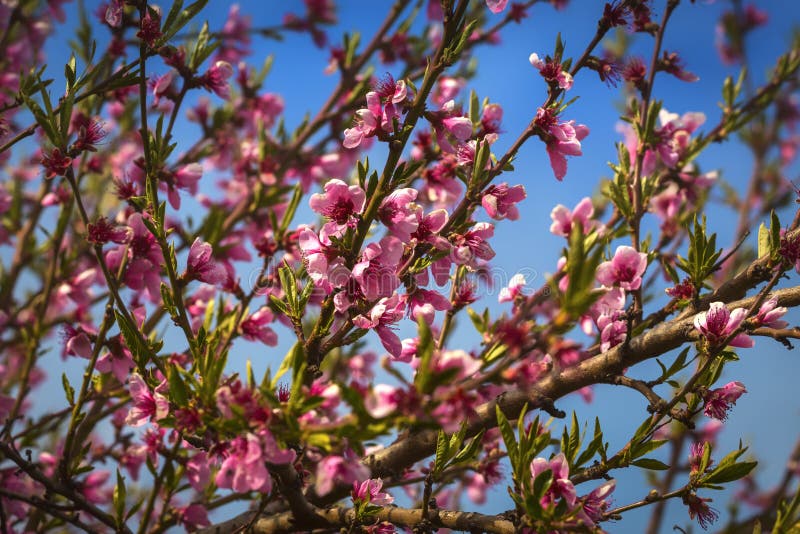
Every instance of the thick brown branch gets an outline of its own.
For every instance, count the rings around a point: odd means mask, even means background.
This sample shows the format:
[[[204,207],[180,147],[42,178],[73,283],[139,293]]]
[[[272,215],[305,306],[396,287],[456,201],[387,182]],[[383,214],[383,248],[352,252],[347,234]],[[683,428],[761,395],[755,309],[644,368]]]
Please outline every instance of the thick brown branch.
[[[602,354],[586,360],[573,367],[566,369],[558,375],[551,375],[541,380],[535,389],[511,391],[477,408],[477,416],[471,423],[469,429],[470,436],[483,428],[490,428],[496,425],[495,406],[499,406],[508,417],[517,417],[525,403],[531,408],[541,408],[544,399],[558,399],[583,387],[602,381],[608,376],[618,374],[625,368],[663,354],[678,347],[685,342],[697,339],[693,324],[693,315],[665,323],[632,339],[628,345],[619,345]],[[385,476],[400,473],[405,466],[411,465],[433,453],[435,447],[437,432],[430,430],[415,433],[367,457],[363,462],[373,470],[373,476]],[[800,286],[776,291],[772,294],[782,306],[800,306]],[[755,296],[730,303],[728,308],[749,307],[759,297]]]
[[[493,516],[476,513],[445,510],[429,510],[426,519],[431,526],[461,531],[479,531],[500,534],[511,534],[515,532],[514,524],[510,521]],[[396,526],[413,528],[423,522],[423,514],[421,509],[407,509],[395,507],[385,507],[372,517],[373,522],[389,522]],[[259,534],[272,534],[297,529],[291,514],[283,514],[273,517],[259,519],[253,527],[253,532]],[[335,507],[317,511],[318,515],[326,520],[331,527],[345,527],[358,524],[354,509],[340,507]],[[208,532],[217,532],[215,529]]]

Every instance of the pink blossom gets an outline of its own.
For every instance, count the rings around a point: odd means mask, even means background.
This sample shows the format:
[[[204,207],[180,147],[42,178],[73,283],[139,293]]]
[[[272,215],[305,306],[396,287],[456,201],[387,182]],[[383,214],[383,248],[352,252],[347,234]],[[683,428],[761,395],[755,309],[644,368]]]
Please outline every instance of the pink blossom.
[[[713,508],[706,503],[713,501],[711,498],[699,498],[694,491],[683,495],[682,500],[685,505],[687,505],[689,515],[691,520],[697,519],[699,525],[705,530],[719,518],[719,513]]]
[[[49,154],[45,153],[41,159],[41,163],[45,170],[45,178],[49,179],[58,176],[64,176],[68,170],[72,165],[72,158],[62,153],[60,149],[54,147]]]
[[[390,297],[385,297],[380,299],[370,311],[368,316],[362,315],[356,316],[353,320],[354,325],[360,328],[369,329],[374,329],[378,335],[384,347],[395,359],[401,355],[402,347],[401,341],[391,326],[402,318],[404,311],[404,304],[396,292]]]
[[[183,507],[176,507],[175,509],[179,516],[178,520],[180,524],[184,525],[187,531],[194,531],[201,527],[206,527],[211,525],[206,507],[201,504],[196,503]]]
[[[391,504],[394,500],[392,496],[385,492],[381,492],[382,486],[382,479],[369,479],[364,481],[359,484],[356,480],[353,484],[353,490],[351,494],[354,503],[359,502],[363,502],[379,506]]]
[[[106,254],[106,261],[111,272],[117,272],[122,262],[122,256],[127,253],[128,262],[123,275],[123,279],[128,287],[136,291],[145,290],[151,301],[156,302],[160,297],[160,289],[161,279],[160,272],[163,261],[161,250],[155,238],[145,226],[142,221],[142,215],[134,212],[128,219],[128,225],[133,233],[129,243],[109,250]]]
[[[87,229],[87,239],[90,243],[103,245],[109,242],[113,242],[119,244],[124,244],[130,241],[133,234],[132,230],[128,227],[123,225],[118,225],[101,216],[97,219],[95,223],[89,223]]]
[[[243,337],[250,341],[258,341],[268,346],[276,346],[278,342],[277,334],[268,325],[274,321],[274,315],[268,307],[264,306],[241,322],[239,327]]]
[[[427,243],[432,245],[439,250],[446,250],[450,248],[450,244],[448,240],[438,234],[444,227],[448,221],[448,212],[444,209],[437,209],[424,216],[421,210],[416,210],[417,225],[416,229],[410,236],[418,243]]]
[[[618,287],[614,287],[605,292],[603,295],[592,304],[587,315],[582,316],[580,321],[582,330],[588,335],[592,335],[594,331],[591,323],[594,321],[598,326],[598,330],[601,332],[608,319],[607,318],[601,327],[601,317],[606,316],[612,320],[620,314],[617,313],[622,311],[625,305],[626,295],[624,290]]]
[[[349,372],[349,378],[357,382],[368,384],[374,377],[373,366],[377,359],[377,355],[371,351],[366,351],[350,357],[347,362],[347,369]]]
[[[708,391],[704,396],[705,405],[704,408],[704,414],[709,417],[724,421],[732,407],[741,395],[747,392],[745,386],[741,382],[733,381],[720,388]]]
[[[362,464],[353,451],[348,448],[343,452],[344,456],[330,455],[323,458],[317,466],[315,487],[318,495],[323,496],[331,492],[337,484],[344,485],[351,485],[361,480],[368,479],[370,472],[369,468]]]
[[[554,84],[565,91],[570,89],[573,84],[573,76],[568,72],[563,70],[561,65],[557,62],[549,59],[545,60],[540,59],[537,53],[532,53],[529,57],[529,61],[540,73],[548,83]]]
[[[411,293],[406,295],[404,299],[408,302],[410,316],[415,320],[419,320],[420,316],[427,324],[432,324],[434,319],[435,311],[441,311],[450,310],[452,307],[450,300],[436,291],[418,288]]]
[[[104,14],[104,20],[111,28],[118,28],[122,25],[123,11],[124,9],[123,0],[112,0],[108,5]]]
[[[475,161],[477,146],[477,140],[473,139],[465,143],[459,144],[456,151],[456,161],[458,166],[471,168]],[[487,161],[486,165],[487,169],[491,165],[491,161]]]
[[[352,128],[345,129],[343,145],[346,148],[354,148],[360,145],[363,140],[378,134],[382,131],[387,132],[393,131],[395,119],[400,119],[404,102],[410,97],[404,80],[396,81],[389,75],[388,78],[377,85],[376,90],[368,92],[366,96],[367,107],[356,110],[356,122]]]
[[[409,98],[410,94],[404,80],[395,81],[391,75],[387,75],[387,77],[376,84],[375,89],[384,105],[381,122],[383,130],[389,132],[393,131],[394,127],[393,122],[400,119],[402,110],[402,104]]]
[[[531,475],[534,479],[542,473],[546,471],[551,471],[552,475],[552,481],[550,486],[541,500],[541,505],[544,507],[554,506],[558,500],[562,499],[566,502],[570,509],[575,505],[577,498],[574,486],[569,479],[569,467],[566,459],[563,453],[559,453],[549,461],[540,457],[533,460],[530,467]]]
[[[407,363],[412,361],[415,356],[416,358],[418,347],[419,338],[407,338],[402,340],[401,344],[402,348],[400,354],[392,357],[393,360]]]
[[[683,65],[683,61],[676,52],[669,52],[665,50],[658,66],[660,71],[662,70],[685,82],[694,82],[700,79],[698,76],[686,70]]]
[[[367,107],[356,110],[356,121],[353,127],[344,130],[344,137],[343,146],[350,149],[359,146],[364,139],[374,135],[379,127],[382,114],[380,99],[376,92],[372,91],[366,94]]]
[[[362,213],[364,208],[366,195],[363,189],[357,185],[349,185],[338,179],[331,179],[324,185],[324,193],[318,193],[311,196],[309,204],[314,211],[326,217],[336,224],[338,229],[346,229],[346,227],[354,227],[358,221],[358,215]]]
[[[299,230],[298,242],[308,274],[316,286],[322,288],[329,294],[333,287],[328,277],[342,262],[339,258],[338,253],[330,239],[327,228],[323,228],[319,235],[306,225]]]
[[[778,302],[776,298],[772,297],[764,302],[761,306],[755,318],[756,322],[763,326],[778,329],[782,329],[787,327],[789,323],[786,320],[779,319],[788,312],[787,307],[777,307]]]
[[[151,79],[149,83],[151,87],[153,96],[153,106],[159,106],[161,97],[170,94],[173,82],[176,74],[174,70],[169,70],[168,72],[154,79]]]
[[[418,190],[411,188],[401,188],[390,193],[382,202],[378,211],[378,217],[393,235],[404,241],[408,240],[413,232],[417,230],[419,224],[418,220],[421,209],[418,205],[414,203],[418,194]]]
[[[503,116],[503,109],[500,104],[490,103],[483,108],[481,116],[481,125],[483,128],[485,134],[495,134],[500,132],[500,126]]]
[[[420,195],[423,199],[433,203],[436,208],[448,207],[453,204],[460,198],[462,191],[462,183],[456,176],[457,160],[452,154],[445,154],[435,165],[423,171],[424,183],[420,190]]]
[[[496,14],[501,12],[507,7],[508,0],[486,0],[487,6],[491,12]]]
[[[503,183],[498,185],[493,185],[488,188],[482,198],[482,205],[490,217],[496,220],[501,220],[507,218],[510,220],[517,220],[519,216],[519,212],[516,204],[526,198],[526,192],[524,186],[520,185],[509,187],[507,183]]]
[[[446,130],[455,137],[458,141],[465,141],[471,137],[473,127],[472,123],[468,117],[454,116],[443,118],[442,123]]]
[[[210,476],[209,459],[205,451],[200,451],[195,454],[187,461],[186,466],[187,479],[192,487],[196,491],[202,493],[210,480]]]
[[[453,100],[443,103],[441,110],[437,112],[432,112],[427,115],[428,119],[430,120],[436,135],[436,140],[442,152],[448,154],[456,154],[457,150],[454,145],[459,145],[465,142],[473,135],[473,125],[470,119],[461,115],[461,109],[455,106]]]
[[[268,494],[271,489],[271,479],[262,457],[262,449],[260,441],[254,434],[249,433],[245,436],[235,438],[230,444],[230,448],[226,451],[228,455],[223,462],[215,478],[216,485],[220,488],[228,488],[238,493],[243,493],[249,491],[256,491]]]
[[[32,497],[37,495],[41,495],[41,487],[26,474],[15,466],[13,467],[7,467],[0,470],[0,487],[10,492],[25,496]],[[29,519],[29,505],[19,500],[5,497],[0,497],[0,501],[7,516],[11,518],[17,518],[21,521]]]
[[[562,180],[566,174],[567,168],[566,156],[577,156],[582,155],[581,142],[589,133],[589,129],[584,125],[576,125],[573,121],[559,122],[552,109],[539,108],[535,121],[537,125],[551,137],[547,142],[547,152],[549,156],[551,166],[557,179]]]
[[[455,78],[448,76],[443,76],[438,79],[436,88],[433,93],[432,98],[433,102],[441,107],[447,102],[455,99],[465,84],[464,78]],[[432,0],[430,4],[440,4],[436,0]]]
[[[129,383],[129,388],[132,402],[132,406],[129,411],[125,421],[128,425],[136,427],[145,424],[147,420],[158,421],[168,416],[169,412],[169,402],[166,397],[157,391],[153,392],[149,388],[142,377],[138,373],[134,373],[130,376]]]
[[[163,446],[163,439],[166,433],[166,429],[162,428],[152,429],[154,428],[148,428],[142,437],[142,443],[137,445],[132,445],[127,449],[126,454],[129,458],[129,466],[136,470],[138,476],[138,467],[147,459],[154,467],[158,467],[159,457],[159,453]],[[135,458],[139,460],[131,460]]]
[[[158,12],[151,10],[147,10],[140,23],[140,30],[137,32],[136,36],[147,43],[150,47],[154,46],[156,40],[160,38],[162,34],[160,27],[161,23],[161,17]]]
[[[227,61],[217,61],[209,70],[198,79],[201,86],[208,91],[212,92],[221,98],[228,100],[230,97],[230,85],[227,80],[233,75],[233,68]]]
[[[465,351],[460,350],[445,350],[435,355],[434,364],[437,373],[442,373],[446,371],[453,370],[457,371],[453,379],[458,380],[473,376],[479,371],[482,366],[482,361],[474,357]]]
[[[632,247],[628,246],[619,246],[616,251],[613,259],[602,263],[597,267],[596,278],[600,283],[607,287],[618,285],[622,288],[628,290],[636,290],[640,288],[642,281],[642,276],[646,269],[647,265],[647,254],[636,250]]]
[[[658,140],[655,146],[656,151],[665,165],[671,168],[675,168],[689,146],[691,134],[704,123],[706,118],[703,113],[695,112],[685,113],[682,117],[661,108],[659,115],[660,127],[656,129],[655,134]],[[642,172],[649,175],[652,171],[652,165],[646,165]],[[632,148],[629,144],[629,153]]]
[[[550,228],[550,232],[556,235],[567,237],[571,234],[573,224],[579,221],[583,229],[584,234],[588,234],[596,224],[596,221],[591,220],[594,214],[594,210],[592,202],[589,197],[585,197],[570,211],[566,206],[559,204],[553,208],[550,215],[553,222]]]
[[[102,373],[112,373],[119,382],[123,383],[127,380],[130,370],[135,367],[132,355],[128,348],[123,345],[119,338],[116,338],[116,342],[110,339],[106,344],[111,348],[99,357],[96,364],[96,369]]]
[[[690,471],[690,476],[697,475],[700,471],[700,467],[706,444],[706,441],[694,442],[690,447],[689,461]]]
[[[453,239],[454,250],[452,255],[454,263],[461,264],[472,264],[476,257],[485,260],[491,260],[496,254],[488,242],[488,238],[492,237],[494,233],[494,226],[486,222],[481,222],[476,224],[463,235],[456,235]]]
[[[80,490],[87,501],[96,504],[105,504],[111,501],[112,489],[104,486],[110,477],[110,472],[106,470],[95,470],[90,472],[80,485]]]
[[[64,325],[63,336],[65,344],[64,350],[66,355],[71,355],[80,357],[86,359],[91,359],[93,351],[92,343],[86,333],[81,329],[76,329],[69,325]]]
[[[578,514],[578,518],[582,520],[585,525],[592,526],[598,523],[604,519],[604,515],[610,506],[611,502],[610,495],[615,489],[616,481],[612,479],[602,484],[590,492],[589,494],[578,499],[582,507]]]
[[[601,345],[601,352],[605,352],[611,348],[621,343],[625,340],[627,333],[627,322],[622,320],[622,315],[618,312],[606,313],[600,315],[597,320],[597,326],[600,331]]]
[[[403,243],[394,236],[386,236],[379,243],[371,243],[365,247],[360,260],[353,268],[352,274],[359,284],[364,295],[369,301],[382,297],[389,297],[398,286],[400,282],[396,275],[396,269],[403,252]]]
[[[190,248],[185,276],[186,279],[199,281],[214,285],[223,283],[228,277],[227,272],[223,265],[213,260],[212,257],[213,250],[210,244],[201,241],[199,237],[195,239]]]
[[[371,390],[369,395],[365,398],[364,402],[365,408],[370,415],[376,419],[380,419],[389,416],[397,410],[398,406],[398,388],[387,384],[377,384]]]
[[[681,208],[684,205],[685,193],[676,183],[672,183],[660,193],[651,197],[650,204],[650,209],[661,221],[661,230],[668,235],[674,235],[678,228],[678,221]]]
[[[251,17],[240,15],[240,8],[238,4],[234,4],[230,7],[227,19],[220,33],[220,45],[216,53],[215,58],[219,60],[223,60],[233,64],[237,63],[250,53],[248,46],[251,40]]]
[[[511,279],[507,287],[502,288],[497,299],[499,303],[512,302],[516,299],[516,297],[522,294],[522,290],[526,284],[526,280],[522,274],[515,274]]]
[[[175,209],[180,209],[181,201],[178,189],[186,190],[193,195],[197,194],[198,186],[198,182],[203,173],[203,169],[201,165],[197,163],[192,163],[182,167],[164,179],[161,183],[167,187],[169,204]]]
[[[714,302],[709,305],[709,310],[697,314],[694,319],[694,326],[711,345],[715,345],[721,342],[738,329],[747,316],[747,310],[738,307],[730,312],[723,302]],[[754,341],[744,333],[739,333],[730,342],[730,346],[746,348],[754,346]]]
[[[227,456],[223,462],[215,478],[216,485],[220,488],[228,488],[238,493],[253,491],[267,493],[271,492],[272,482],[265,463],[283,464],[293,462],[296,456],[293,451],[280,449],[272,435],[267,430],[261,430],[258,435],[249,432],[244,436],[234,438],[226,452]]]

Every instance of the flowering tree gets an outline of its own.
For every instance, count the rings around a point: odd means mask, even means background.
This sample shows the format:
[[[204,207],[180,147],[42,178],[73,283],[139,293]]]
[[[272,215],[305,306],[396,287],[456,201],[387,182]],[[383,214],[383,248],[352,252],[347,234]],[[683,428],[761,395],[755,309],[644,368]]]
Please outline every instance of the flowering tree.
[[[800,48],[795,40],[760,87],[745,74],[725,80],[717,122],[695,112],[669,113],[655,91],[662,77],[697,80],[681,56],[666,48],[673,12],[699,8],[676,0],[620,0],[592,5],[597,31],[530,54],[531,74],[545,95],[521,132],[503,130],[504,105],[470,92],[474,54],[513,24],[536,25],[530,11],[565,7],[566,2],[487,0],[395,1],[373,36],[332,35],[337,12],[331,0],[306,0],[303,14],[287,14],[276,27],[258,27],[234,5],[224,23],[205,23],[206,0],[157,7],[144,0],[111,0],[90,14],[61,0],[2,0],[0,6],[2,94],[0,117],[2,277],[0,281],[0,531],[11,532],[60,530],[161,532],[177,526],[214,532],[454,530],[500,532],[599,532],[641,506],[653,510],[647,531],[658,532],[667,500],[680,500],[703,529],[718,519],[712,492],[745,477],[756,515],[731,518],[730,528],[788,530],[800,520],[797,455],[777,487],[760,495],[750,476],[757,464],[743,446],[731,451],[719,448],[714,436],[748,386],[746,376],[724,383],[739,350],[775,340],[790,348],[800,332],[781,317],[800,302],[800,289],[788,274],[800,268],[800,211],[792,214],[793,187],[784,175],[796,156]],[[570,107],[583,81],[597,76],[624,96],[617,156],[596,197],[553,208],[550,232],[563,239],[563,256],[540,288],[516,274],[499,290],[503,313],[483,312],[495,224],[514,224],[526,192],[512,165],[521,149],[545,151],[556,180],[570,181],[567,164],[594,138]],[[249,65],[252,36],[280,39],[292,32],[307,34],[330,55],[329,75],[339,81],[322,107],[295,128],[286,123],[283,98],[264,89],[268,68]],[[739,133],[755,164],[746,193],[725,189],[715,171],[700,170],[705,150]],[[600,383],[632,388],[643,399],[624,414],[611,414],[594,404],[597,416],[585,421],[560,409],[564,397]],[[723,61],[743,64],[748,34],[768,21],[764,12],[734,0],[717,27]],[[53,21],[66,14],[81,21],[62,80],[49,78],[41,54]],[[721,249],[713,229],[725,223],[703,215],[716,193],[738,216],[734,240]],[[650,473],[641,501],[614,502],[615,475],[627,468]],[[265,374],[231,372],[227,356],[242,347],[269,365]],[[492,486],[509,488],[503,514],[471,512]],[[603,429],[622,416],[638,426],[621,445],[611,445]],[[84,374],[76,380],[52,367],[57,351],[68,364],[80,362]],[[471,347],[453,334],[461,316],[479,337]],[[633,35],[651,51],[646,61],[626,47]],[[192,123],[195,141],[175,134],[184,116]],[[42,398],[61,383],[57,406],[43,409]],[[290,348],[284,357],[274,355],[278,343]]]

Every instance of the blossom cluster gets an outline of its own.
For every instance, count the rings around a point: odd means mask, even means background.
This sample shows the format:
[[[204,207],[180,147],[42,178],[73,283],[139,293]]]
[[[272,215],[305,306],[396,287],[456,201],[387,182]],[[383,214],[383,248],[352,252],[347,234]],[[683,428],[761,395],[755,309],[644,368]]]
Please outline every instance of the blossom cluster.
[[[612,508],[613,470],[630,465],[649,468],[661,462],[640,456],[671,440],[679,447],[696,439],[687,464],[666,467],[689,472],[689,484],[676,494],[703,528],[718,515],[697,492],[716,469],[707,452],[747,387],[739,380],[716,384],[736,348],[752,347],[760,334],[787,343],[799,335],[783,317],[797,302],[792,293],[775,288],[786,271],[800,268],[798,223],[783,229],[771,211],[789,205],[789,190],[776,180],[755,184],[749,197],[729,201],[742,215],[742,240],[753,217],[770,215],[773,227],[759,233],[759,254],[740,275],[705,226],[696,215],[722,187],[718,172],[702,168],[698,155],[771,105],[778,111],[772,139],[752,140],[754,149],[781,146],[771,172],[782,173],[797,155],[796,61],[790,56],[760,98],[743,101],[732,84],[720,124],[708,126],[703,112],[669,113],[651,92],[656,73],[697,82],[679,53],[663,48],[662,37],[676,1],[661,15],[650,0],[615,0],[598,8],[597,33],[583,52],[567,48],[559,35],[553,51],[528,54],[527,81],[541,92],[522,131],[511,133],[510,108],[472,90],[475,54],[513,24],[527,23],[534,2],[428,2],[423,10],[398,1],[371,41],[351,33],[338,38],[337,5],[331,0],[303,0],[304,11],[286,13],[274,27],[259,27],[235,5],[224,20],[194,27],[205,2],[163,10],[146,2],[110,0],[85,16],[57,101],[42,69],[44,40],[65,13],[66,0],[0,1],[0,73],[6,89],[0,96],[0,271],[0,529],[8,532],[64,528],[164,531],[180,524],[189,531],[212,525],[229,502],[257,500],[265,518],[300,528],[355,528],[379,532],[488,525],[458,510],[485,503],[492,489],[507,482],[517,509],[509,521],[517,531],[600,530],[628,508]],[[550,230],[564,248],[544,281],[521,271],[496,288],[491,277],[505,224],[537,218],[525,209],[539,182],[578,184],[566,165],[600,137],[569,99],[580,90],[587,70],[627,96],[617,158],[595,197],[552,208]],[[326,75],[339,79],[323,108],[293,129],[287,107],[295,95],[273,93],[268,62],[261,70],[248,64],[264,38],[284,39],[290,33],[330,55]],[[549,436],[559,422],[529,424],[522,407],[564,417],[556,402],[572,392],[591,403],[599,382],[630,386],[648,401],[647,421],[620,453],[612,454],[598,418],[588,441],[575,414],[560,443]],[[727,61],[745,59],[738,39],[767,21],[753,6],[726,16],[720,47]],[[649,65],[621,46],[601,52],[597,45],[614,29],[655,37]],[[534,143],[544,167],[514,180],[509,174]],[[66,404],[47,414],[36,396],[60,380]],[[661,356],[662,375],[640,379],[637,363]],[[401,490],[412,504],[410,514],[389,514]],[[441,508],[438,523],[401,519]],[[57,348],[66,372],[52,370],[50,348]],[[608,481],[582,492],[580,482],[602,477]],[[529,247],[535,237],[515,236],[515,247]],[[480,312],[494,290],[498,301]],[[687,344],[679,357],[667,352]]]

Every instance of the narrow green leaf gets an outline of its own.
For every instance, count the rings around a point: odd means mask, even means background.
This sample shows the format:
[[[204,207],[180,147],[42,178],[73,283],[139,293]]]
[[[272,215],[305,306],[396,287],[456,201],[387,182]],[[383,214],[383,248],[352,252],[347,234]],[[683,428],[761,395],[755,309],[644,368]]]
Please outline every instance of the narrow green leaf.
[[[75,401],[74,396],[75,392],[68,379],[66,373],[62,373],[62,385],[65,393],[66,399],[70,406],[74,406]]]
[[[519,452],[514,431],[508,420],[503,413],[499,406],[496,406],[496,415],[499,428],[505,444],[512,467],[516,474],[518,466]]]
[[[115,518],[119,526],[123,525],[125,521],[125,508],[127,492],[126,491],[125,480],[118,468],[116,471],[116,484],[113,493],[113,503],[115,511]]]
[[[770,254],[771,250],[771,242],[770,233],[765,224],[762,222],[759,227],[758,234],[758,249],[757,254],[759,258]]]
[[[298,352],[302,353],[302,349],[299,342],[294,344],[292,348],[286,354],[279,368],[273,377],[270,385],[272,390],[276,389],[279,380],[281,376],[294,367],[294,361],[298,356]]]
[[[702,485],[713,484],[722,484],[741,479],[752,471],[757,465],[756,461],[744,462],[736,463],[722,467],[717,467],[707,476],[702,479]]]
[[[668,465],[656,459],[650,458],[640,458],[630,463],[635,466],[650,470],[665,470],[670,469]]]
[[[437,437],[436,454],[434,464],[434,473],[439,474],[445,467],[449,458],[449,445],[448,440],[444,432],[440,430]]]

